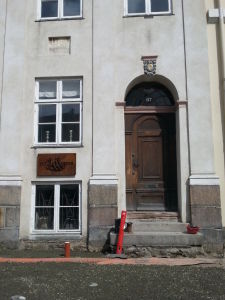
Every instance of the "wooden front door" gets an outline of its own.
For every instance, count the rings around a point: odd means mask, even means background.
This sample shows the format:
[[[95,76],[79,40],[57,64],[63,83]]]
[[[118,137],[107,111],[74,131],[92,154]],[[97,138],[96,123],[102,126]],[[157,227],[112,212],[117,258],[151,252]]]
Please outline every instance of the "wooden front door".
[[[126,116],[126,182],[127,210],[157,211],[176,210],[176,174],[175,129],[175,120],[173,114],[167,115],[148,115],[132,114]]]

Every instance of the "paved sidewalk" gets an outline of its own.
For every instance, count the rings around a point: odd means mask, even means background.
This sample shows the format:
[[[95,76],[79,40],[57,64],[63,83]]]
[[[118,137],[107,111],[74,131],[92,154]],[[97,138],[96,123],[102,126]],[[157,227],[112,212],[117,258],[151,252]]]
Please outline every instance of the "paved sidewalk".
[[[65,257],[57,258],[16,258],[0,257],[0,263],[52,263],[50,262],[58,263],[78,263],[85,264],[108,265],[146,265],[151,266],[149,265],[168,266],[180,266],[203,265],[211,265],[219,267],[225,267],[225,259],[196,258],[155,258],[157,257],[149,258],[130,258],[126,259],[112,258],[102,258],[92,257],[94,258],[86,257],[79,257],[63,258]]]
[[[207,259],[160,259],[156,258],[146,259],[130,259],[124,260],[101,258],[92,258],[50,259],[49,263],[47,259],[16,259],[14,263],[12,259],[6,259],[7,262],[0,262],[0,300],[8,300],[15,295],[20,295],[26,297],[26,300],[38,300],[42,299],[51,300],[113,300],[117,299],[124,300],[204,300],[225,300],[225,273],[221,263],[222,261]],[[197,263],[201,265],[188,265]]]

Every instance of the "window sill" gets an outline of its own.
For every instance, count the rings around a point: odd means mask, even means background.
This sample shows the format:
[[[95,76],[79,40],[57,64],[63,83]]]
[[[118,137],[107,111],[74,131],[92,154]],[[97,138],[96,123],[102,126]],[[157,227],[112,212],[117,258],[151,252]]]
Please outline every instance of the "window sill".
[[[152,14],[133,14],[129,15],[129,14],[123,16],[123,18],[129,18],[136,17],[151,18],[159,16],[173,16],[176,14],[172,13],[168,12],[170,13],[166,13]]]
[[[86,19],[82,16],[78,16],[76,17],[72,17],[58,18],[59,17],[55,18],[50,18],[36,19],[35,22],[42,22],[57,21],[61,21],[76,20],[82,20]]]
[[[51,145],[47,144],[49,145],[34,145],[29,148],[33,149],[46,148],[82,148],[84,147],[83,144],[76,144],[78,145],[70,144],[55,145]]]
[[[52,240],[65,240],[65,237],[69,238],[71,240],[81,240],[82,238],[81,232],[75,231],[71,231],[73,232],[67,232],[61,233],[63,232],[58,233],[52,232],[53,233],[34,232],[30,235],[30,239],[33,240],[43,239]]]

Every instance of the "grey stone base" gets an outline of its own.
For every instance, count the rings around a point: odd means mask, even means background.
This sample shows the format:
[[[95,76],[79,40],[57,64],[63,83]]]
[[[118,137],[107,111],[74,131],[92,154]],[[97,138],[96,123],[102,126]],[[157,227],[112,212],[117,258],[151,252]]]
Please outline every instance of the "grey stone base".
[[[130,257],[157,257],[172,258],[185,257],[194,258],[199,257],[203,257],[207,255],[203,247],[199,246],[193,247],[145,247],[132,246],[128,247],[124,247],[124,253]],[[111,250],[115,252],[115,247]]]
[[[117,189],[118,189],[117,185],[103,185],[97,184],[99,185],[89,184],[89,198],[88,221],[88,249],[91,251],[103,251],[108,249],[109,245],[109,233],[114,224],[117,217],[118,210],[117,205]]]
[[[18,247],[19,243],[19,226],[20,210],[21,192],[21,188],[18,186],[0,186],[0,247],[5,247],[13,249]]]
[[[218,256],[223,256],[224,250],[224,240],[222,228],[221,205],[220,194],[220,190],[219,185],[191,185],[190,188],[190,197],[191,219],[192,225],[201,227],[199,228],[204,237],[204,242],[203,247],[205,252],[211,254],[215,254]]]
[[[110,237],[110,233],[112,229],[112,226],[100,226],[96,227],[90,227],[89,229],[88,246],[88,250],[91,251],[106,251],[109,249]]]
[[[0,242],[0,249],[18,249],[19,247],[19,240],[11,240],[7,239],[5,240]]]
[[[64,249],[64,243],[66,242],[70,242],[70,249],[73,250],[86,251],[87,249],[86,242],[86,238],[82,237],[74,239],[75,238],[68,238],[64,237],[64,239],[58,238],[52,239],[45,237],[47,238],[35,239],[37,240],[26,239],[20,240],[19,245],[19,249],[22,250],[55,250]]]
[[[204,242],[203,246],[206,253],[213,254],[217,254],[215,255],[219,256],[223,257],[224,253],[224,248],[225,242],[222,229],[202,229],[201,232],[203,234],[204,238]]]
[[[220,189],[218,185],[206,186],[208,185],[190,185],[190,201],[191,219],[192,225],[197,226],[201,226],[199,227],[204,229],[209,228],[222,228],[221,206],[220,199]]]

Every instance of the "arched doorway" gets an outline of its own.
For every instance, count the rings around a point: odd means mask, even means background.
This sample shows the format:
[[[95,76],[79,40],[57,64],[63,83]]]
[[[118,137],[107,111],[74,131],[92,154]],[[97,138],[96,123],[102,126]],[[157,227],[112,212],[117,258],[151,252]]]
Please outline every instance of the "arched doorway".
[[[126,165],[126,203],[128,211],[177,211],[178,204],[177,197],[177,174],[176,151],[176,132],[175,109],[175,103],[172,95],[168,89],[162,84],[154,82],[144,82],[133,86],[126,96],[125,119]]]

